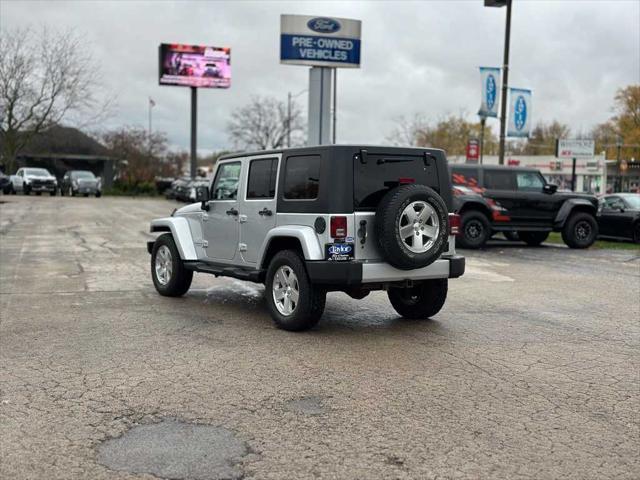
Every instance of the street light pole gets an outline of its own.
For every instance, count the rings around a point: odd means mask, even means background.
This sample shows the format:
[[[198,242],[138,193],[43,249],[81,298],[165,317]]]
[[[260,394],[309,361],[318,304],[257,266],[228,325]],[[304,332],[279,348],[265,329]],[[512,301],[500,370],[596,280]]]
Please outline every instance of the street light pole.
[[[506,0],[506,5],[507,9],[506,16],[505,42],[504,47],[503,72],[502,92],[501,101],[500,133],[499,154],[499,164],[504,166],[505,146],[506,118],[506,108],[508,84],[509,60],[510,39],[511,19],[511,14],[512,0]]]

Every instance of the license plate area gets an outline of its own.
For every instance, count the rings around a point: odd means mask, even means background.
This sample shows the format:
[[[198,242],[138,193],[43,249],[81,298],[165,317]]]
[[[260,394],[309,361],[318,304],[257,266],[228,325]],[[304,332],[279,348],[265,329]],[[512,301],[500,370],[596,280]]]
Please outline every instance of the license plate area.
[[[325,245],[325,259],[329,261],[348,261],[353,260],[355,248],[353,243],[329,243]]]

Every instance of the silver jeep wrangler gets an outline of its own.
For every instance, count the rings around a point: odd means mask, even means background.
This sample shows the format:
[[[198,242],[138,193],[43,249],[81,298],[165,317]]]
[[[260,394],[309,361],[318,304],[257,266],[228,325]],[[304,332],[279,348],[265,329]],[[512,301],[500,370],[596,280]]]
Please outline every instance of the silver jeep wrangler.
[[[322,316],[327,291],[342,291],[359,300],[375,290],[386,290],[392,305],[399,314],[408,318],[428,318],[438,313],[446,300],[448,279],[462,276],[465,266],[464,257],[455,254],[455,240],[459,217],[448,213],[452,208],[452,193],[444,151],[435,149],[332,145],[231,155],[220,158],[211,186],[197,189],[198,202],[176,210],[170,217],[152,220],[150,231],[159,235],[148,243],[154,285],[162,296],[181,296],[189,289],[194,271],[264,283],[266,287],[266,303],[275,322],[280,328],[297,331],[313,327]]]

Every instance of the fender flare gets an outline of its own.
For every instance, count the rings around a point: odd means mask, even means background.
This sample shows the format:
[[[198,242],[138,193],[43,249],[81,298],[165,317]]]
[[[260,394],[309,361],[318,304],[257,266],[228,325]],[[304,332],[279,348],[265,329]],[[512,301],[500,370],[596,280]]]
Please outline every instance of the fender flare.
[[[161,232],[159,233],[170,232],[175,242],[182,260],[198,260],[191,231],[187,219],[180,217],[168,217],[159,219],[152,220],[150,228],[150,232],[154,233]],[[147,242],[147,251],[151,252],[155,240],[151,240]]]
[[[566,200],[558,211],[554,220],[554,228],[563,228],[566,221],[574,210],[579,207],[582,210],[589,210],[595,217],[597,210],[596,208],[589,200],[580,198],[571,198]]]
[[[262,265],[265,256],[272,240],[279,238],[294,238],[298,240],[301,246],[305,260],[324,260],[324,254],[314,229],[309,226],[280,226],[272,229],[268,232],[263,242],[258,255],[257,265]]]

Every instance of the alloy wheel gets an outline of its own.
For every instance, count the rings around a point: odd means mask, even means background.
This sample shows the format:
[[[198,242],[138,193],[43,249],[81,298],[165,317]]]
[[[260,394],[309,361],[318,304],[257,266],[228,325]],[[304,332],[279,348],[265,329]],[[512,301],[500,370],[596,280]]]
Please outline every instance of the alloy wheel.
[[[406,248],[415,253],[424,253],[431,249],[439,235],[440,229],[440,223],[435,209],[428,203],[424,201],[414,201],[405,208],[400,216],[398,224],[398,229],[401,240]]]

